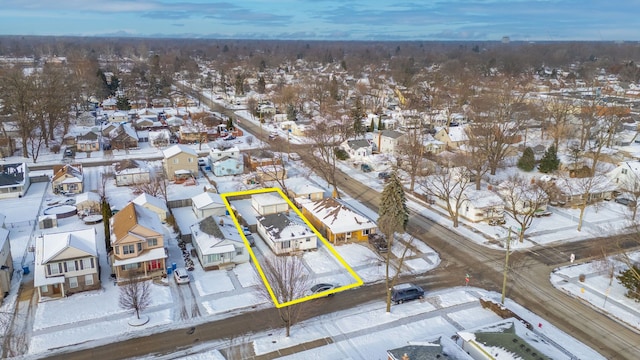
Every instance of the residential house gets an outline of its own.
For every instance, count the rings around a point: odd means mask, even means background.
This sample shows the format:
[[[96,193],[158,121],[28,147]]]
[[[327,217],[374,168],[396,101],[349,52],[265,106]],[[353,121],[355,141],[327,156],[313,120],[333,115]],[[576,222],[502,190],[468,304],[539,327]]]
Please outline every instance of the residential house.
[[[433,137],[437,140],[443,143],[447,149],[456,150],[461,148],[470,141],[466,132],[467,126],[450,126],[438,129]]]
[[[75,122],[77,126],[84,126],[89,127],[97,125],[97,116],[93,114],[90,112],[83,112],[76,117],[76,122]]]
[[[84,175],[83,174],[82,164],[75,164],[71,165],[67,164],[68,165],[54,165],[53,168],[52,186],[52,190],[55,194],[62,193],[70,193],[79,194],[84,191],[83,182]]]
[[[30,184],[28,173],[28,168],[25,163],[13,163],[9,164],[0,164],[0,198],[15,198],[24,196],[29,188]]]
[[[504,200],[505,204],[505,208],[511,212],[515,212],[519,214],[529,214],[536,211],[543,211],[547,209],[548,203],[548,196],[542,188],[531,184],[515,184],[512,182],[507,180],[499,184],[497,188],[497,192]]]
[[[267,165],[258,167],[255,169],[255,173],[256,179],[260,182],[264,182],[277,181],[286,179],[286,174],[287,174],[286,170],[284,166],[280,164],[276,165]]]
[[[317,248],[317,236],[294,212],[288,211],[263,215],[257,217],[257,232],[276,255],[292,253],[292,252],[310,250]]]
[[[55,298],[64,297],[77,292],[100,289],[100,268],[97,250],[96,231],[93,227],[88,229],[65,232],[44,234],[36,238],[35,253],[34,286],[37,290],[41,302],[45,298]]]
[[[621,189],[633,191],[635,189],[640,189],[640,161],[635,160],[631,161],[627,161],[618,163],[616,167],[608,173],[607,172],[607,177]]]
[[[267,166],[282,165],[282,158],[279,156],[274,156],[274,154],[268,151],[262,151],[262,153],[254,154],[247,159],[248,165],[249,163],[250,170],[254,171],[258,168],[263,166]]]
[[[158,217],[161,222],[166,222],[169,210],[166,204],[165,200],[148,194],[147,193],[143,193],[135,198],[132,202],[136,204],[146,208],[156,213]]]
[[[227,213],[227,209],[225,204],[222,198],[219,194],[206,191],[202,193],[191,198],[192,204],[192,209],[197,218],[201,218],[200,219],[211,216],[222,216]]]
[[[116,111],[108,115],[108,122],[113,123],[121,123],[128,122],[129,120],[129,116],[127,112],[121,111]]]
[[[287,201],[281,196],[276,192],[266,192],[252,195],[251,198],[252,207],[256,210],[258,214],[262,215],[266,215],[284,212],[290,209]]]
[[[243,239],[233,221],[229,216],[208,216],[197,223],[191,226],[192,243],[200,263],[205,270],[214,269],[218,269],[227,266],[233,266],[239,264],[248,262],[250,258],[248,248],[247,250]]]
[[[466,189],[461,200],[461,206],[458,211],[458,215],[473,222],[488,221],[494,219],[500,219],[504,218],[504,209],[505,207],[504,200],[494,192],[489,190],[484,190]],[[446,206],[441,199],[437,199],[435,203],[446,209]],[[455,198],[449,199],[451,206],[455,207]]]
[[[552,181],[547,184],[548,188],[546,190],[550,197],[549,204],[556,204],[574,207],[578,207],[585,203],[585,198],[588,205],[598,201],[614,199],[614,192],[618,190],[617,184],[605,175],[597,175],[593,177],[575,178],[562,178]]]
[[[490,324],[485,328],[473,332],[465,331],[461,331],[456,334],[462,343],[461,347],[473,360],[480,360],[501,358],[501,356],[494,357],[488,354],[507,354],[504,358],[519,359],[552,360],[552,358],[546,355],[526,340],[530,335],[530,331],[521,321],[511,318],[501,323],[495,324]]]
[[[195,150],[184,145],[178,144],[163,150],[163,155],[164,157],[162,161],[165,172],[167,176],[170,180],[175,180],[188,178],[198,176],[198,162],[197,160],[198,156]]]
[[[162,126],[162,124],[157,120],[157,116],[143,116],[135,120],[134,125],[135,129],[138,130],[144,130],[157,126]]]
[[[107,137],[108,138],[112,131],[119,127],[120,125],[121,124],[109,123],[107,124],[103,124],[101,127],[101,133],[103,137]]]
[[[78,194],[75,198],[75,204],[78,214],[86,215],[95,214],[101,214],[101,199],[100,195],[93,191],[89,191]]]
[[[150,182],[151,178],[149,166],[146,162],[141,160],[126,159],[119,162],[115,165],[115,180],[117,186],[126,186],[140,184],[145,184]]]
[[[435,139],[433,135],[429,134],[426,134],[423,140],[423,144],[424,154],[430,153],[436,155],[440,153],[445,150],[445,144],[441,141]]]
[[[345,140],[340,146],[344,151],[348,153],[350,158],[357,161],[363,161],[367,159],[372,154],[374,149],[372,143],[365,139],[357,139],[355,140]]]
[[[148,137],[150,145],[157,148],[163,148],[169,146],[171,142],[171,132],[167,129],[160,129],[158,130],[150,130],[148,133]]]
[[[238,147],[231,147],[223,148],[219,147],[211,149],[208,157],[211,167],[212,172],[217,176],[221,176],[238,175],[244,173],[244,163],[242,155]]]
[[[418,344],[412,344],[389,350],[387,350],[387,360],[429,360],[446,359],[447,355],[443,350],[443,346],[438,342],[430,343],[422,342]]]
[[[100,138],[98,134],[92,131],[80,135],[76,137],[76,152],[83,152],[100,151]]]
[[[109,223],[111,247],[110,260],[112,272],[118,282],[126,281],[131,276],[137,276],[147,279],[162,276],[166,268],[166,260],[167,256],[164,247],[164,229],[156,213],[132,202],[112,216]]]
[[[315,228],[324,233],[326,239],[335,244],[340,242],[355,241],[364,241],[368,240],[368,236],[377,232],[377,226],[374,221],[359,213],[338,200],[334,198],[325,198],[319,201],[299,200],[302,207],[302,214],[312,223]]]
[[[392,154],[397,153],[398,149],[398,145],[405,139],[406,134],[395,130],[383,130],[373,134],[373,141],[377,147],[377,151],[381,153]]]
[[[139,140],[136,131],[132,128],[130,124],[118,124],[114,129],[109,132],[108,137],[108,141],[112,149],[122,150],[126,149],[137,148]]]
[[[13,276],[14,269],[9,236],[9,232],[6,228],[4,223],[5,219],[5,215],[0,214],[0,304],[9,292],[11,287],[11,280]]]
[[[115,98],[111,97],[106,99],[102,102],[102,106],[103,110],[108,111],[113,111],[117,110],[117,101]]]
[[[179,127],[178,134],[179,139],[181,144],[197,144],[208,141],[208,130],[203,126],[188,126],[184,125]]]

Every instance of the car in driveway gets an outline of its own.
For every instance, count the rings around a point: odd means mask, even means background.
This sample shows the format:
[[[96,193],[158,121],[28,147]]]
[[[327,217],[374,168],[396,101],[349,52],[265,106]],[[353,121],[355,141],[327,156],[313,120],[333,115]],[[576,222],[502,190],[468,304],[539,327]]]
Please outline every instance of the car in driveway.
[[[330,290],[335,289],[340,286],[335,284],[327,283],[320,283],[311,287],[311,294],[317,294],[325,292]],[[332,296],[336,293],[330,293],[332,294],[328,294],[325,296]]]
[[[188,284],[190,281],[189,275],[186,269],[184,268],[178,268],[174,270],[174,277],[176,281],[177,284]]]
[[[391,299],[395,304],[400,304],[411,300],[420,299],[424,298],[424,291],[421,287],[414,284],[408,283],[397,285],[392,288],[392,292]]]
[[[635,201],[625,197],[621,197],[619,196],[614,199],[615,202],[623,205],[631,207],[635,206]]]
[[[374,247],[374,249],[380,253],[384,253],[388,252],[388,245],[386,240],[385,237],[380,234],[376,233],[372,234],[369,234],[368,238],[368,242]]]

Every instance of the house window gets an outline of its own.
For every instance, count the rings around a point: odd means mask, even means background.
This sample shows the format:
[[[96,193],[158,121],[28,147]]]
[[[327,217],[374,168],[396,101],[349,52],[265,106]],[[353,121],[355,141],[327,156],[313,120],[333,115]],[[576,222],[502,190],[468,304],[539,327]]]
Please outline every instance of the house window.
[[[48,286],[46,285],[44,285],[40,287],[42,292],[45,293],[49,292],[48,291]]]
[[[350,237],[351,239],[352,234],[351,232],[347,232],[345,235],[345,238],[349,239]]]
[[[157,238],[151,238],[147,240],[147,243],[148,247],[154,247],[158,245],[158,243]]]
[[[119,249],[119,248],[117,245],[115,248],[115,254],[118,255],[120,254]]]
[[[370,233],[370,229],[367,229],[363,230],[363,235],[369,235]]]
[[[72,288],[77,288],[78,286],[78,282],[77,277],[70,277],[69,280],[69,287]]]
[[[306,242],[310,242],[311,240],[311,238],[306,238]]]
[[[174,164],[178,164],[179,163],[179,159],[178,158],[174,158],[173,161]]]
[[[283,241],[281,244],[281,249],[286,249],[290,248],[291,244],[290,246],[290,241]]]
[[[193,163],[194,161],[194,159],[193,158],[189,158],[188,161],[189,163]]]
[[[94,280],[93,275],[85,275],[85,285],[92,285],[94,284]]]
[[[61,273],[60,265],[62,265],[59,263],[49,264],[49,274],[52,275],[56,275]]]
[[[133,244],[129,245],[123,245],[123,254],[134,254],[135,252],[135,248]]]
[[[127,271],[125,270],[130,270],[137,269],[141,266],[140,265],[139,263],[135,263],[133,264],[127,264],[122,266],[121,269]]]
[[[237,248],[236,249],[236,255],[242,255],[243,251],[241,247]]]
[[[66,270],[67,272],[76,271],[76,268],[75,261],[67,261],[66,264]]]
[[[138,243],[136,244],[137,246],[137,251],[140,252],[142,251],[142,243]]]
[[[91,259],[87,258],[83,259],[82,258],[81,267],[83,269],[89,269],[93,268]]]
[[[621,169],[621,173],[626,175],[627,173],[627,169]]]

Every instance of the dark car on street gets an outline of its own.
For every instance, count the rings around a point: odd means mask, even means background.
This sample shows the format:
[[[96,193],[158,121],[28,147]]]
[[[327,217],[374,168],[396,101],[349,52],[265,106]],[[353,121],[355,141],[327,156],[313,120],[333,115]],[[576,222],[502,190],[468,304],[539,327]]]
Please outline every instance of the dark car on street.
[[[400,304],[407,301],[424,298],[424,290],[420,287],[416,285],[409,283],[397,285],[392,288],[392,293],[391,300],[396,304]]]

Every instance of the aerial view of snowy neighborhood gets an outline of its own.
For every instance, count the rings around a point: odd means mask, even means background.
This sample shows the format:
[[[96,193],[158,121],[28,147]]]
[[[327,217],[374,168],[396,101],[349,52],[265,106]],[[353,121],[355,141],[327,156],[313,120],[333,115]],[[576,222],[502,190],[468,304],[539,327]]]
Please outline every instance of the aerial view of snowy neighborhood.
[[[326,43],[201,40],[186,41],[88,40],[6,37],[0,41],[0,321],[3,359],[378,359],[401,360],[444,359],[637,359],[640,353],[640,113],[640,53],[636,44],[515,43],[507,41],[432,45],[417,43]]]

